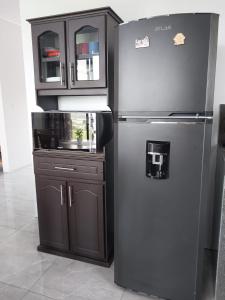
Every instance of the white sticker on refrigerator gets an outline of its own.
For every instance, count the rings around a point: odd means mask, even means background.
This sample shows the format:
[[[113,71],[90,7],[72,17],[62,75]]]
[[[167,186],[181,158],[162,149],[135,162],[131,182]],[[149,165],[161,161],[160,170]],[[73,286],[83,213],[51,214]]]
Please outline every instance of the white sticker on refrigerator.
[[[135,48],[145,48],[150,46],[150,40],[148,36],[143,37],[145,38],[140,39],[136,39],[135,42]]]
[[[185,44],[185,40],[186,38],[184,34],[182,33],[177,33],[173,39],[175,47],[176,46],[183,45]]]

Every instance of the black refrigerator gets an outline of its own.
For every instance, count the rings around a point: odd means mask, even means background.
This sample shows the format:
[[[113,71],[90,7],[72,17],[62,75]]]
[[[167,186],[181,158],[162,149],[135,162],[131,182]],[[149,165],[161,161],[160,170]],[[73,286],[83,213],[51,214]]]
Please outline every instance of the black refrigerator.
[[[204,252],[208,244],[213,206],[212,183],[214,176],[211,140],[212,135],[214,86],[217,45],[218,15],[207,13],[169,15],[134,21],[120,25],[118,29],[118,52],[116,76],[118,85],[117,105],[115,115],[114,131],[116,144],[115,151],[115,283],[126,288],[171,300],[195,300],[200,299],[202,283]]]

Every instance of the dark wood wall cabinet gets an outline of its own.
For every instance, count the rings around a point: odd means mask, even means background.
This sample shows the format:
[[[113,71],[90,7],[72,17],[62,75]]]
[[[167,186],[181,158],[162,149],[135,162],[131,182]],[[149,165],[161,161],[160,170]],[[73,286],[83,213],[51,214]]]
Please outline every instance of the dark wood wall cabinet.
[[[68,14],[32,19],[28,20],[32,26],[33,56],[34,61],[35,83],[38,96],[51,95],[61,95],[97,95],[102,94],[109,95],[113,90],[114,58],[114,34],[116,26],[123,21],[110,7],[96,9]]]
[[[94,263],[105,266],[109,266],[113,256],[113,195],[109,183],[111,176],[108,164],[105,162],[105,154],[91,154],[83,152],[57,151],[38,150],[34,152],[34,168],[36,180],[37,201],[39,221],[40,244],[37,248],[41,251],[47,252]]]

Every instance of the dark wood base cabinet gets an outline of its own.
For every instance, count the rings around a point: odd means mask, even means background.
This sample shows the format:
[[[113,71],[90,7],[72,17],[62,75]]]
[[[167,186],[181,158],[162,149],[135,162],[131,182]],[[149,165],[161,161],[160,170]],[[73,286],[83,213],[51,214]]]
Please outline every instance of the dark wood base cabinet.
[[[108,166],[105,160],[105,154],[91,154],[78,152],[64,151],[50,151],[40,150],[34,152],[34,167],[36,183],[40,244],[37,250],[106,266],[110,266],[113,256],[113,226],[112,222],[113,216],[113,197],[107,189],[108,181],[106,185],[107,176],[111,177],[109,170],[105,170]]]

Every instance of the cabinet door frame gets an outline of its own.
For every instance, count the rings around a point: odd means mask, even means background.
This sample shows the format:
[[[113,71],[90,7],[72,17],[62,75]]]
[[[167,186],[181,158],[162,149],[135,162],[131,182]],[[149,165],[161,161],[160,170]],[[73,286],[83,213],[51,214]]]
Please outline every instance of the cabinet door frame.
[[[106,16],[101,15],[99,16],[88,17],[82,18],[72,19],[67,22],[67,37],[68,51],[67,55],[68,59],[68,64],[67,68],[68,72],[67,77],[68,75],[68,85],[69,89],[84,88],[102,88],[106,87],[106,64],[107,66],[106,57]],[[90,26],[98,29],[99,31],[99,80],[77,80],[77,75],[76,68],[77,70],[76,59],[76,54],[74,34],[78,31],[85,26]],[[72,76],[74,79],[73,81]]]
[[[35,81],[35,85],[36,89],[63,89],[67,88],[67,82],[66,61],[66,57],[65,34],[65,21],[58,21],[56,22],[52,22],[32,25],[32,33],[33,51],[34,69]],[[59,47],[61,52],[60,55],[61,81],[62,82],[41,82],[41,59],[39,49],[39,36],[48,31],[56,32],[59,36]]]
[[[104,200],[105,202],[104,193],[104,184],[77,182],[79,181],[68,181],[68,211],[69,211],[68,215],[70,243],[70,251],[76,255],[88,257],[96,259],[105,259],[105,230],[104,209],[105,205]],[[79,240],[78,231],[79,221],[77,217],[78,209],[77,204],[77,200],[76,196],[80,191],[88,193],[92,195],[97,198],[97,228],[98,248],[97,250],[84,248],[79,246],[78,241]],[[84,220],[85,223],[88,220]]]
[[[40,175],[36,175],[36,182],[37,200],[38,216],[39,228],[40,240],[40,244],[44,246],[62,250],[67,251],[69,250],[68,229],[68,219],[67,208],[66,185],[66,181],[64,180],[56,179],[52,177],[48,177]],[[56,205],[60,205],[61,213],[61,224],[62,228],[61,234],[63,238],[61,243],[53,241],[49,239],[47,240],[43,238],[48,230],[48,226],[45,226],[46,218],[49,216],[45,215],[46,211],[51,214],[52,210],[50,212],[44,209],[42,203],[48,199],[43,198],[42,190],[47,189],[47,187],[57,190],[59,198],[57,200],[61,202]],[[62,185],[62,193],[61,191],[61,187]],[[57,221],[60,222],[60,220]]]

